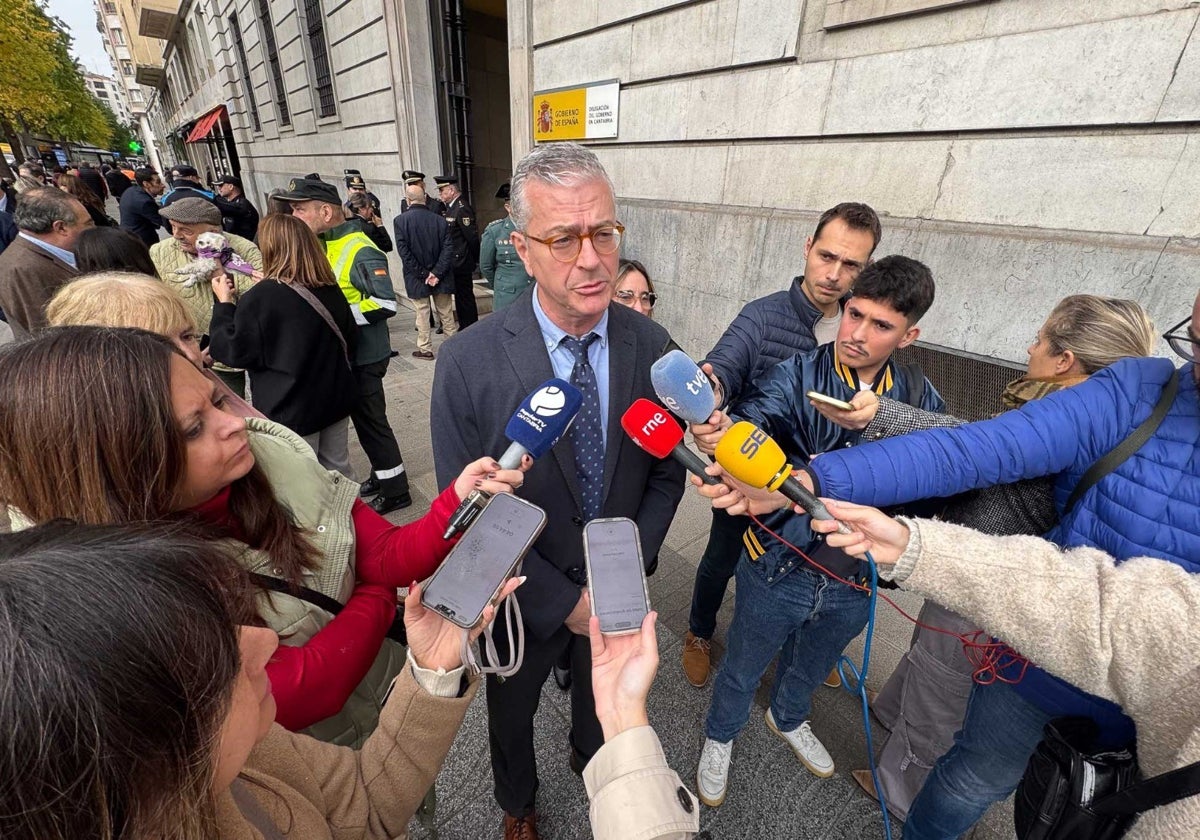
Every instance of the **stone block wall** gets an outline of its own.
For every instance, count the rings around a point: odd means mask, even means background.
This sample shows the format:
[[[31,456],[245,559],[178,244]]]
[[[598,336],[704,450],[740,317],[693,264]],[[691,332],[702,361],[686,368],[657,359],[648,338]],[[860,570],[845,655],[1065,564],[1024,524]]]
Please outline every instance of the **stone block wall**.
[[[842,200],[865,200],[884,216],[885,235],[876,254],[904,253],[928,262],[939,281],[938,300],[924,322],[923,341],[998,359],[1020,361],[1041,319],[1064,294],[1090,292],[1131,297],[1145,304],[1163,329],[1185,316],[1196,291],[1200,254],[1200,39],[1194,37],[1200,9],[1186,0],[999,0],[940,2],[925,0],[709,0],[607,3],[591,0],[525,0],[532,43],[529,89],[542,90],[616,77],[622,84],[618,139],[593,144],[616,182],[630,253],[647,263],[662,294],[657,315],[687,350],[702,356],[745,301],[783,287],[801,269],[802,246],[820,211]],[[514,96],[513,119],[529,119],[529,99]]]

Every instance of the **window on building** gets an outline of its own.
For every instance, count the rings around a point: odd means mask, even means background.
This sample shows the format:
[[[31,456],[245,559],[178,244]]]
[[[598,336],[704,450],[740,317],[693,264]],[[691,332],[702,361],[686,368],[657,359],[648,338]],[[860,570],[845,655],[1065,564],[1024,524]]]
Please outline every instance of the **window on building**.
[[[102,88],[98,88],[94,91],[96,96],[102,99],[108,100],[109,96],[108,91]]]
[[[323,22],[323,14],[319,0],[304,0],[304,31],[307,37],[313,65],[315,86],[319,117],[335,116],[337,111],[328,51]]]
[[[252,82],[249,72],[249,67],[244,45],[239,21],[235,12],[228,17],[235,52],[245,91],[247,111],[250,117],[255,132],[261,132],[261,122],[256,101]]]
[[[124,76],[130,77],[134,76],[135,72],[133,63],[129,60],[120,60],[121,71]]]
[[[115,15],[118,13],[116,4],[112,2],[104,2],[103,6],[106,14]]]
[[[259,21],[262,37],[262,45],[264,49],[270,73],[271,81],[275,94],[275,100],[280,126],[292,125],[288,106],[287,94],[282,73],[269,5],[269,0],[258,0]]]
[[[142,104],[144,101],[140,87],[134,87],[129,90],[129,94],[131,101],[138,104]]]
[[[117,45],[124,46],[125,42],[123,31],[118,28],[109,29],[112,42]]]

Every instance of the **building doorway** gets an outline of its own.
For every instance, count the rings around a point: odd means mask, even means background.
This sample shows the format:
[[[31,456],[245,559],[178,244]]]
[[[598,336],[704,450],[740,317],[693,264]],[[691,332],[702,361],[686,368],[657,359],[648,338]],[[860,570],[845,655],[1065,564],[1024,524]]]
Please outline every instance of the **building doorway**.
[[[495,198],[496,190],[511,176],[512,158],[506,0],[431,0],[431,17],[433,21],[435,66],[438,81],[439,117],[442,159],[457,173],[466,200],[476,209],[480,230],[489,222],[504,215],[503,202]]]

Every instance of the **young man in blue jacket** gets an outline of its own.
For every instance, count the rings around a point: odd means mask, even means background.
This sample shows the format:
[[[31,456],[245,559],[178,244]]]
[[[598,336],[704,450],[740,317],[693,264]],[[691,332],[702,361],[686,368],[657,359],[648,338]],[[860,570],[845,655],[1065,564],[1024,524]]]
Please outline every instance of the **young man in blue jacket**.
[[[1177,371],[1167,358],[1125,359],[1095,374],[1085,382],[989,420],[951,428],[924,431],[826,455],[814,461],[800,479],[821,495],[875,506],[896,504],[1041,476],[1056,476],[1055,501],[1062,519],[1046,536],[1064,548],[1089,545],[1122,560],[1146,555],[1173,562],[1200,574],[1200,399],[1198,395],[1200,295],[1189,318],[1166,334],[1171,347],[1189,362]],[[952,839],[968,831],[992,803],[1003,800],[1015,789],[1048,721],[1060,716],[1086,716],[1098,723],[1101,746],[1119,746],[1134,738],[1133,724],[1114,703],[1087,693],[1032,666],[1021,677],[1010,669],[1003,681],[974,686],[963,727],[950,751],[937,762],[909,811],[904,834],[906,840]],[[1159,425],[1143,446],[1080,496],[1069,512],[1065,504],[1087,471],[1149,418],[1174,379],[1178,389]],[[997,586],[1019,585],[1019,581],[997,581]]]
[[[883,234],[877,213],[866,204],[845,201],[825,211],[804,246],[804,270],[787,288],[747,303],[704,360],[705,369],[723,398],[723,406],[735,403],[750,385],[778,362],[834,340],[841,322],[843,302],[856,278],[867,265]],[[713,508],[709,540],[696,572],[688,629],[682,648],[682,667],[691,685],[703,688],[711,675],[710,644],[716,628],[717,614],[737,565],[748,520]]]
[[[772,658],[779,654],[766,725],[788,744],[807,770],[822,778],[833,775],[833,761],[810,727],[811,698],[845,647],[865,626],[870,601],[864,591],[836,580],[814,568],[769,532],[773,531],[842,579],[860,584],[866,579],[861,561],[823,545],[810,531],[807,517],[781,512],[763,519],[764,528],[752,523],[743,534],[743,551],[736,570],[736,600],[726,656],[715,682],[697,778],[700,799],[714,808],[725,800],[734,737],[747,722],[755,691]],[[934,301],[934,280],[927,266],[903,256],[888,256],[865,268],[856,280],[835,340],[777,364],[753,383],[727,416],[716,417],[716,430],[695,435],[702,449],[710,451],[734,420],[748,420],[773,437],[793,463],[802,463],[814,455],[855,444],[860,432],[842,427],[818,412],[806,394],[812,390],[848,403],[861,389],[908,402],[919,392],[918,407],[936,412],[945,409],[941,397],[928,381],[909,382],[908,373],[891,362],[893,352],[912,343],[920,333],[917,323]]]

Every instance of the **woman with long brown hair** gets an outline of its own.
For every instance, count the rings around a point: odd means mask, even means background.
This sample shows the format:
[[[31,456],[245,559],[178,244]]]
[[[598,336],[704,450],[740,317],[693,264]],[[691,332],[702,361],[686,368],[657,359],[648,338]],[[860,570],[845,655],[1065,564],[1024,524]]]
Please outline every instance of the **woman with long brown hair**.
[[[91,526],[57,522],[0,538],[0,640],[5,678],[0,685],[0,717],[5,749],[0,752],[0,833],[7,840],[243,840],[254,837],[318,840],[374,840],[401,836],[441,765],[476,691],[477,679],[462,677],[461,630],[421,604],[419,588],[408,595],[405,617],[410,647],[376,730],[359,751],[322,744],[273,725],[277,702],[267,675],[280,638],[258,624],[244,599],[245,584],[227,550],[174,529]],[[520,583],[513,579],[501,593],[505,596]]]
[[[263,620],[286,641],[267,666],[283,726],[341,743],[359,743],[375,726],[381,701],[403,662],[403,648],[384,639],[395,617],[396,588],[430,575],[452,546],[441,537],[454,510],[473,488],[499,493],[521,485],[521,471],[502,471],[491,458],[472,463],[434,502],[428,515],[410,525],[394,527],[358,499],[358,485],[319,466],[304,441],[277,423],[229,414],[220,391],[164,337],[138,330],[91,327],[51,328],[0,353],[0,502],[11,509],[14,530],[61,518],[92,525],[186,520],[227,543],[263,589],[260,601]],[[330,599],[342,605],[335,616],[326,611]]]
[[[98,196],[76,175],[65,173],[59,176],[57,184],[60,189],[80,201],[88,212],[96,227],[115,227],[115,221],[107,215],[102,198]]]
[[[359,393],[351,366],[357,337],[355,321],[318,239],[304,223],[293,216],[271,215],[260,222],[259,241],[265,277],[238,298],[232,282],[222,273],[211,282],[217,300],[210,325],[210,353],[216,361],[247,370],[251,381],[254,405],[269,418],[290,428],[310,444],[322,465],[352,478],[348,444],[348,418]]]

